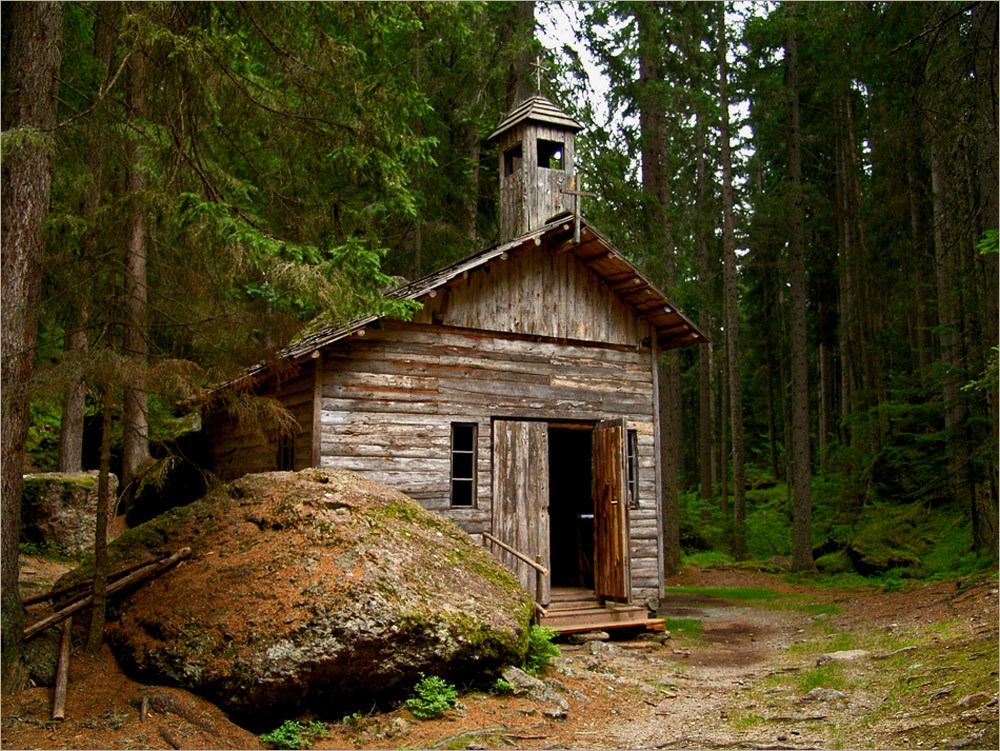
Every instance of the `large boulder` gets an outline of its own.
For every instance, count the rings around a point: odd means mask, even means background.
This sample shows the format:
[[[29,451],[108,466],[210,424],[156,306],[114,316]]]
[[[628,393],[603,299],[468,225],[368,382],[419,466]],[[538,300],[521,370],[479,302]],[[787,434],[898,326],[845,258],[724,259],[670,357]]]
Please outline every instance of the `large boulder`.
[[[149,681],[173,683],[206,696],[243,724],[263,728],[308,709],[321,717],[340,719],[350,707],[368,707],[378,698],[394,698],[411,687],[421,671],[461,681],[484,677],[524,658],[533,605],[513,577],[456,525],[396,491],[342,470],[307,470],[297,473],[252,474],[210,492],[206,497],[125,532],[111,547],[111,566],[139,560],[155,553],[191,546],[191,558],[141,588],[117,606],[108,625],[107,639],[123,666]]]
[[[98,471],[74,473],[45,473],[25,475],[22,494],[22,513],[21,540],[26,542],[43,543],[59,548],[68,556],[75,557],[93,550],[96,537],[96,515],[98,504]],[[118,480],[112,473],[109,477],[109,501],[113,509]],[[114,515],[109,508],[109,517]]]

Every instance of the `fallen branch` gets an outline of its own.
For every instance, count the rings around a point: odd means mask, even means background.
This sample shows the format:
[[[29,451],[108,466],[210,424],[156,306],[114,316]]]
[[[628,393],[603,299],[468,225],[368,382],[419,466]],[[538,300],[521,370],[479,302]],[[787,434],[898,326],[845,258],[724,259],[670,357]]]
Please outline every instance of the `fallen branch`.
[[[53,599],[61,595],[86,586],[93,584],[93,578],[89,578],[79,582],[56,589],[49,591],[51,592],[33,595],[23,599],[22,604],[26,606]],[[164,560],[165,556],[161,555],[137,564],[133,564],[108,574],[109,580]]]
[[[158,731],[162,738],[171,746],[175,749],[181,749],[182,747],[181,743],[173,736],[167,728],[161,725],[162,726],[158,726]]]
[[[192,549],[185,547],[178,551],[159,563],[151,564],[134,572],[115,582],[107,587],[107,595],[111,595],[132,585],[153,577],[161,573],[183,559],[190,555]],[[92,593],[43,619],[25,628],[22,634],[23,640],[27,640],[44,630],[61,622],[75,613],[89,606],[94,598]]]
[[[916,650],[916,646],[911,645],[911,646],[904,647],[888,653],[875,655],[871,656],[873,660],[884,660],[900,654]]]
[[[788,723],[814,721],[820,721],[826,719],[826,715],[813,715],[811,716],[803,716],[799,717],[791,716],[775,716],[766,718],[768,722],[777,722]]]
[[[51,715],[52,720],[65,720],[65,711],[68,683],[68,674],[70,659],[72,617],[68,617],[62,624],[60,647]]]

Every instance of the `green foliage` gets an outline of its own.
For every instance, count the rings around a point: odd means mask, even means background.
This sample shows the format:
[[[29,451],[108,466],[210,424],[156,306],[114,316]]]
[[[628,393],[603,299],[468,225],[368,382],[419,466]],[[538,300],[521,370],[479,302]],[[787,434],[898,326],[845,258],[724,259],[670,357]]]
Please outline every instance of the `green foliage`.
[[[557,633],[549,628],[532,623],[528,636],[528,647],[523,666],[523,670],[535,676],[543,669],[551,664],[552,658],[559,656],[560,648],[552,642]]]
[[[432,719],[440,716],[453,707],[458,698],[458,693],[456,688],[441,677],[433,675],[429,676],[420,673],[421,678],[415,685],[413,690],[416,695],[405,702],[407,706],[415,717],[423,720]]]
[[[670,632],[671,636],[684,637],[696,640],[701,638],[703,631],[703,624],[701,620],[697,619],[683,619],[667,618],[665,621],[665,629]]]
[[[29,556],[49,558],[55,560],[66,561],[71,559],[66,556],[65,547],[62,543],[45,541],[38,542],[30,541],[23,541],[19,543],[19,550],[21,554]]]
[[[500,695],[505,695],[510,694],[513,690],[513,685],[501,677],[498,677],[492,687],[492,693]]]
[[[310,748],[312,739],[324,737],[327,731],[323,723],[318,721],[312,721],[305,724],[292,720],[286,720],[282,725],[270,732],[261,735],[259,739],[281,749],[303,749]]]

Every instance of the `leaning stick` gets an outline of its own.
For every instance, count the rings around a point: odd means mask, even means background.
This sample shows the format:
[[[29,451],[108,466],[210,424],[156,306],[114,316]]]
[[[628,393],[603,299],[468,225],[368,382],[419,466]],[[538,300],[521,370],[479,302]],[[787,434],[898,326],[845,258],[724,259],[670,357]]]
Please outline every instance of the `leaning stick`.
[[[62,623],[62,628],[60,648],[51,716],[52,720],[65,720],[65,712],[68,682],[68,672],[70,660],[72,617],[68,617]]]
[[[89,578],[79,582],[55,589],[48,592],[30,596],[22,600],[22,604],[26,606],[53,599],[61,595],[88,585],[92,585],[94,578]],[[108,574],[109,579],[129,573],[136,570],[161,561],[166,557],[162,555],[160,556],[151,558],[139,563],[126,566]]]
[[[190,555],[191,549],[186,546],[161,562],[148,565],[107,586],[107,595],[113,594],[132,585],[157,575],[175,564],[182,559]],[[93,594],[91,593],[43,619],[25,628],[22,635],[23,640],[27,640],[42,631],[64,620],[68,617],[90,605],[93,599]]]

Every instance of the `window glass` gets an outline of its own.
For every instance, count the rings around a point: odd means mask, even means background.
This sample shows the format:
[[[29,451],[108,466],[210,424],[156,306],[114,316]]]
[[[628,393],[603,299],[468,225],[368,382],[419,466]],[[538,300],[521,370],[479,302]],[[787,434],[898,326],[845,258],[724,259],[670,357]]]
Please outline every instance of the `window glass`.
[[[453,423],[451,427],[451,506],[456,507],[471,507],[475,505],[476,485],[476,447],[478,426],[474,423]]]

